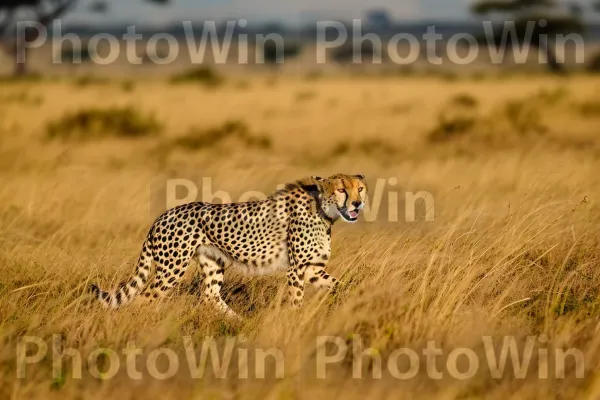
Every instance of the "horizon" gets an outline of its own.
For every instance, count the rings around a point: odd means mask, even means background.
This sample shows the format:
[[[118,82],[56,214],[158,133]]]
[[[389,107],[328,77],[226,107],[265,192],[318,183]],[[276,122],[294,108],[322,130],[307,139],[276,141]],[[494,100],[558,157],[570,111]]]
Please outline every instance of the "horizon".
[[[95,1],[85,0],[63,18],[67,24],[81,24],[99,26],[130,24],[159,27],[171,25],[183,21],[201,21],[210,20],[221,21],[245,19],[250,25],[280,23],[296,28],[321,20],[351,21],[353,19],[364,19],[370,11],[385,11],[395,23],[466,23],[478,21],[477,17],[472,15],[469,9],[472,0],[411,0],[398,4],[391,0],[376,0],[367,5],[357,0],[333,0],[324,5],[315,0],[306,0],[301,3],[278,3],[273,0],[249,0],[242,3],[238,0],[179,0],[166,5],[150,4],[144,0],[110,4],[108,11],[104,13],[92,13],[89,8]],[[600,16],[584,14],[586,22],[597,22]],[[591,0],[581,1],[585,8],[591,5]],[[560,1],[561,6],[568,7],[568,2]]]
[[[385,10],[394,21],[449,20],[471,20],[467,0],[410,0],[400,5],[391,0],[376,0],[367,5],[358,0],[332,1],[324,5],[315,0],[306,0],[300,4],[296,3],[278,3],[272,0],[250,0],[242,3],[238,0],[180,0],[167,5],[154,5],[138,0],[137,2],[117,3],[110,4],[109,10],[102,14],[91,13],[88,6],[94,2],[84,1],[72,12],[65,16],[65,20],[69,22],[94,23],[117,20],[126,23],[143,23],[147,25],[163,25],[183,20],[221,20],[246,19],[250,24],[280,22],[292,25],[300,25],[317,20],[351,20],[355,18],[362,18],[371,10]]]

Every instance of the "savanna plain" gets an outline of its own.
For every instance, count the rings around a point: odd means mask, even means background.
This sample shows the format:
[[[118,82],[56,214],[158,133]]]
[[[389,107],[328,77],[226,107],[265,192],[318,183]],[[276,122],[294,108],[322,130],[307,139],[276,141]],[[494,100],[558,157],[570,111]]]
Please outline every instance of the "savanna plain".
[[[172,79],[111,80],[92,78],[0,82],[0,398],[245,399],[372,398],[596,399],[600,397],[600,133],[600,78],[584,75],[553,77],[544,75],[482,76],[475,78],[364,76],[348,77],[220,76],[205,70]],[[286,275],[250,277],[227,270],[223,297],[244,320],[229,321],[199,301],[198,267],[192,263],[184,283],[160,303],[131,305],[115,311],[103,309],[85,290],[92,281],[110,289],[131,275],[148,228],[166,207],[166,180],[183,179],[196,183],[199,201],[208,194],[225,193],[235,202],[250,191],[271,193],[280,185],[308,175],[328,176],[338,172],[367,175],[371,202],[358,224],[335,223],[329,271],[342,281],[333,295],[309,289],[303,309],[294,310],[285,303]],[[240,379],[239,352],[221,378],[210,369],[199,380],[191,377],[185,356],[186,336],[199,348],[205,337],[213,337],[222,353],[228,338],[236,338],[235,349],[279,349],[285,360],[283,376],[276,377],[274,363],[267,364],[264,380],[250,367],[249,379]],[[521,355],[529,346],[534,354],[524,375],[510,365],[497,377],[488,364],[485,336],[499,349],[508,337]],[[325,378],[317,377],[318,339],[321,335],[337,337],[350,348],[339,361],[328,365]],[[153,378],[145,365],[149,353],[163,347],[179,356],[179,370],[166,380]],[[26,364],[25,376],[18,379],[18,337],[40,337],[49,350],[38,362]],[[82,378],[77,377],[75,357],[65,356],[60,374],[53,373],[52,335],[58,335],[61,347],[75,349],[82,358]],[[100,347],[119,354],[121,369],[105,380],[111,359],[105,355],[98,357],[100,373],[91,374],[85,360]],[[419,368],[408,379],[398,379],[393,372],[408,374],[414,366],[406,355],[395,358],[397,370],[388,369],[389,356],[402,347],[418,353]],[[138,361],[139,380],[127,375],[123,351],[131,341],[143,352]],[[470,351],[454,361],[459,372],[466,373],[477,357],[478,365],[467,379],[456,378],[447,367],[451,352],[459,347]],[[442,353],[433,365],[443,376],[432,377],[422,352],[432,340]],[[407,217],[406,193],[429,192],[429,201],[417,201],[413,219]],[[576,348],[585,361],[579,366],[574,355],[558,366],[556,353]],[[156,361],[160,372],[169,368],[167,355]],[[356,340],[369,351],[352,353]],[[383,374],[377,375],[377,356],[382,358]],[[325,354],[337,352],[332,343]]]

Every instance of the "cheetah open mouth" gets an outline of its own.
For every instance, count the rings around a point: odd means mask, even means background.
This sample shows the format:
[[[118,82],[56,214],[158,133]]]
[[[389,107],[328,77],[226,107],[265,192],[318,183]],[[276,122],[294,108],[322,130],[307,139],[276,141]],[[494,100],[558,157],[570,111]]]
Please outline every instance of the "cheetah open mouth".
[[[346,221],[350,222],[354,222],[357,220],[359,213],[359,209],[350,210],[352,211],[347,210],[347,208],[342,208],[344,209],[339,209],[340,214]]]

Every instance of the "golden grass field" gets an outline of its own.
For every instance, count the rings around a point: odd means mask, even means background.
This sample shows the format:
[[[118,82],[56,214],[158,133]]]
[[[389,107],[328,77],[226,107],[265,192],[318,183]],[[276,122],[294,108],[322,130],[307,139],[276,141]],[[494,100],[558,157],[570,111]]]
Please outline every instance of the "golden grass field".
[[[1,82],[0,96],[0,398],[144,399],[310,399],[314,398],[475,399],[600,398],[600,206],[600,102],[597,97],[600,79],[589,76],[556,78],[540,75],[469,80],[428,77],[345,77],[313,78],[234,76],[212,89],[194,82],[175,85],[165,80]],[[332,256],[327,268],[343,282],[335,296],[309,289],[304,307],[297,311],[285,304],[286,274],[250,278],[226,270],[225,299],[245,320],[229,322],[198,301],[195,264],[190,267],[185,284],[162,302],[106,311],[85,292],[91,281],[107,289],[130,276],[147,230],[164,208],[164,181],[171,177],[201,182],[202,177],[211,177],[212,191],[224,190],[235,200],[249,190],[271,193],[278,185],[309,175],[328,176],[338,172],[366,174],[374,197],[378,180],[398,183],[380,189],[386,199],[390,192],[398,192],[402,208],[404,192],[430,191],[435,201],[435,221],[427,221],[421,204],[415,222],[403,221],[404,207],[399,210],[400,222],[388,221],[388,206],[385,199],[375,221],[334,225]],[[189,335],[199,348],[206,335],[223,344],[227,337],[239,337],[238,345],[251,349],[279,348],[285,358],[285,375],[278,379],[270,366],[265,378],[240,379],[237,362],[222,380],[208,373],[201,379],[191,379],[182,340]],[[420,368],[412,379],[397,379],[384,368],[382,379],[374,378],[366,356],[362,380],[353,378],[352,339],[359,338],[387,363],[396,348],[411,348],[420,355]],[[86,125],[96,136],[89,138],[60,118],[87,110],[113,110],[130,106],[155,133],[132,138],[109,134],[101,116]],[[529,336],[535,337],[533,359],[526,375],[519,379],[509,367],[499,379],[492,376],[486,362],[485,336],[501,346],[504,337],[512,337],[522,352]],[[336,336],[351,344],[345,360],[328,366],[326,379],[317,378],[317,340],[318,336]],[[17,379],[17,339],[33,335],[48,342],[48,354],[39,363],[26,365],[25,378]],[[169,348],[181,356],[179,372],[167,380],[153,379],[145,365],[149,354],[156,348]],[[119,354],[121,368],[112,379],[97,379],[88,370],[85,359],[98,348],[110,348]],[[474,376],[463,380],[452,377],[445,362],[456,348],[470,348],[481,363]],[[84,360],[81,380],[74,376],[73,363],[65,356],[62,374],[53,377],[52,335],[61,335],[62,346],[77,349]],[[573,357],[556,373],[556,351],[571,348],[579,349],[585,358],[584,377],[578,377]],[[139,381],[127,376],[122,351],[131,340],[143,351],[138,361]],[[440,380],[429,377],[422,351],[432,339],[443,352],[435,367],[444,374]],[[399,371],[408,372],[408,357],[399,357]],[[467,357],[458,358],[458,371],[468,370]],[[227,136],[226,121],[238,129]],[[106,358],[100,357],[100,369],[109,367]],[[158,364],[162,372],[168,367],[163,357]],[[538,353],[546,349],[548,364]],[[547,379],[538,373],[547,368]]]

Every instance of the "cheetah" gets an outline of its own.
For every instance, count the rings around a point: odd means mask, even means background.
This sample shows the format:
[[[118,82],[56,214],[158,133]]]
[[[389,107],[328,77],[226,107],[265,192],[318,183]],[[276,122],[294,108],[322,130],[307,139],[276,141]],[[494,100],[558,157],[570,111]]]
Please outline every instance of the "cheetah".
[[[158,217],[150,229],[144,242],[134,275],[112,292],[103,291],[96,285],[90,285],[90,291],[105,307],[118,308],[131,302],[140,292],[143,299],[151,301],[162,297],[182,279],[192,259],[199,262],[204,289],[201,297],[229,316],[239,318],[224,301],[221,296],[225,268],[232,266],[239,267],[249,273],[264,274],[287,270],[288,295],[293,306],[300,307],[303,302],[305,283],[332,290],[339,281],[324,270],[331,253],[331,227],[339,219],[351,223],[356,222],[367,199],[367,185],[364,175],[337,174],[328,178],[308,177],[287,185],[264,200],[241,203],[217,204],[198,202],[185,204],[168,210]],[[151,268],[154,263],[155,269],[154,281],[151,281]]]

